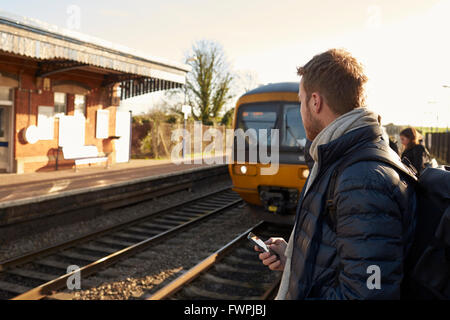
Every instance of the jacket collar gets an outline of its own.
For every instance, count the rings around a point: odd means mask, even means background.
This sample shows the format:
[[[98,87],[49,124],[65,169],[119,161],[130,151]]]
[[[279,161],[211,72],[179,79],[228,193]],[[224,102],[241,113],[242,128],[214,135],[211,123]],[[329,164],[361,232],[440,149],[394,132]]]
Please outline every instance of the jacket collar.
[[[357,149],[371,141],[373,141],[382,136],[382,132],[379,125],[371,125],[353,130],[334,140],[326,144],[318,146],[318,163],[320,167],[327,166],[335,162],[343,156]]]

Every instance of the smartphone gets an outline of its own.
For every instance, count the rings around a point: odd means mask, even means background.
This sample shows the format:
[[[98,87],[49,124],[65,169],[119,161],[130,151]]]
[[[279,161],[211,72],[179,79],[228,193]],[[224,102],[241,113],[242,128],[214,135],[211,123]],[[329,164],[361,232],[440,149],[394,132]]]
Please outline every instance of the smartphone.
[[[264,252],[270,252],[270,253],[275,255],[279,258],[278,254],[277,254],[266,245],[263,240],[262,240],[257,236],[251,232],[250,232],[247,237],[250,241]]]
[[[259,248],[264,252],[269,252],[269,248],[267,246],[264,242],[263,240],[262,240],[257,236],[251,232],[250,232],[247,237],[251,242],[252,242]]]

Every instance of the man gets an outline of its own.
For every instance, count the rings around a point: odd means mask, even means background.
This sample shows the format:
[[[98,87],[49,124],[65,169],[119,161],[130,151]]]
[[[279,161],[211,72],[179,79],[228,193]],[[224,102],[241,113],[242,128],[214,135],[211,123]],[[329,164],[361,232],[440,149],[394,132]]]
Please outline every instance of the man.
[[[367,80],[361,65],[347,51],[332,49],[316,56],[304,66],[298,69],[298,74],[302,77],[299,90],[302,119],[308,139],[312,141],[309,152],[314,161],[312,169],[299,201],[294,228],[288,243],[282,238],[271,238],[265,243],[280,256],[262,252],[258,257],[272,270],[283,270],[283,275],[277,299],[400,299],[400,288],[404,272],[403,263],[410,246],[415,226],[415,197],[412,174],[405,173],[381,161],[360,161],[345,167],[336,178],[334,197],[335,209],[334,219],[322,219],[326,213],[326,196],[331,176],[342,159],[348,159],[368,148],[389,149],[388,144],[383,138],[377,115],[364,107],[364,92],[363,87]]]

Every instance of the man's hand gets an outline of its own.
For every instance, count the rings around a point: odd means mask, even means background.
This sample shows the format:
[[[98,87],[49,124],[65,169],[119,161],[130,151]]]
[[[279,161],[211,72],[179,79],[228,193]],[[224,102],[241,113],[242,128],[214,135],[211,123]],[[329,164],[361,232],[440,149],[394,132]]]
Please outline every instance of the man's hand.
[[[259,254],[259,258],[264,265],[268,266],[270,270],[279,271],[283,271],[285,264],[286,260],[285,251],[287,246],[287,242],[282,238],[271,238],[264,242],[268,247],[280,257],[278,259],[277,255],[268,252],[264,252]],[[262,252],[263,251],[256,246],[254,246],[254,250],[258,252]]]

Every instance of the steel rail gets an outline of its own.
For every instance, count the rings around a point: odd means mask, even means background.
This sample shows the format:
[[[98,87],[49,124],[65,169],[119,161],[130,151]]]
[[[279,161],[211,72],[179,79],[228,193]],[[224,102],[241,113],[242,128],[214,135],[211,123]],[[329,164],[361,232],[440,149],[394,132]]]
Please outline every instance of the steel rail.
[[[154,212],[144,216],[122,223],[96,231],[80,237],[51,246],[42,249],[0,262],[0,271],[4,271],[13,267],[35,260],[37,258],[69,248],[79,243],[94,239],[100,236],[132,226],[148,219],[156,215],[163,214],[183,207],[194,202],[210,197],[215,194],[228,190],[231,187],[226,187],[212,192],[205,195],[199,196],[179,204],[174,205]]]
[[[46,297],[52,294],[52,292],[62,288],[66,285],[68,279],[72,276],[79,272],[80,277],[83,278],[95,273],[106,267],[107,267],[128,256],[133,255],[140,251],[181,231],[205,219],[239,204],[243,202],[242,199],[238,199],[211,211],[208,213],[193,219],[140,242],[115,252],[70,273],[65,274],[53,280],[49,281],[26,292],[16,296],[10,300],[38,300]],[[175,206],[176,208],[181,207],[186,205],[186,203]],[[207,197],[207,196],[197,197],[197,200]],[[195,201],[190,199],[189,203]],[[221,191],[229,189],[230,188],[226,188]],[[214,192],[213,194],[220,193],[218,192]]]
[[[266,224],[265,222],[261,221],[247,230],[217,251],[190,269],[185,273],[174,280],[156,292],[145,300],[160,300],[168,298],[176,293],[203,274],[224,258],[226,257],[229,252],[239,244],[241,240],[246,239],[249,232],[252,232]],[[261,297],[261,299],[268,299],[272,297],[279,284],[280,279],[277,279]]]

